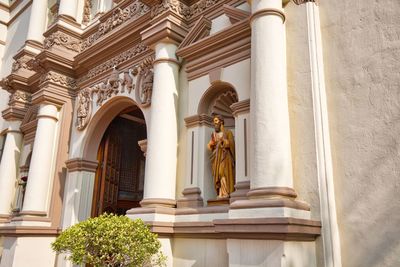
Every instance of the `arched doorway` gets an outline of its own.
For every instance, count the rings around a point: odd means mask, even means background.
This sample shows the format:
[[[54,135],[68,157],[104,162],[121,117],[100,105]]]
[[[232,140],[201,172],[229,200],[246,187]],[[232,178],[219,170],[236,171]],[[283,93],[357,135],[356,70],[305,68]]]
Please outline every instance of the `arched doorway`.
[[[123,215],[127,210],[138,206],[143,197],[143,192],[145,161],[145,156],[138,143],[143,143],[146,138],[146,123],[142,111],[136,106],[132,106],[120,112],[111,122],[102,137],[97,154],[97,158],[99,165],[96,172],[91,215],[95,217],[105,212]]]

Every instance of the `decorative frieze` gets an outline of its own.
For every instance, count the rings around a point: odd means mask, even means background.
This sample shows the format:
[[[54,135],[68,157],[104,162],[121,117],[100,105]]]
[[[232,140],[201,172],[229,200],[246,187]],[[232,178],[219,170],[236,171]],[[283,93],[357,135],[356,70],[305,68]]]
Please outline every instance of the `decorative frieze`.
[[[113,68],[118,65],[131,59],[138,55],[143,53],[149,50],[149,47],[143,44],[144,43],[139,43],[134,47],[110,59],[90,70],[79,82],[92,78]]]
[[[81,42],[77,39],[70,36],[62,32],[54,32],[44,40],[44,49],[49,49],[54,46],[54,45],[63,47],[69,50],[76,52],[80,52]]]
[[[189,7],[180,1],[176,0],[163,0],[162,2],[152,7],[151,12],[151,17],[154,18],[162,14],[167,11],[171,11],[180,16],[188,20],[197,15],[201,13],[209,7],[223,1],[221,0],[201,0],[195,3]]]
[[[76,82],[76,80],[72,78],[53,71],[49,71],[41,76],[40,79],[39,83],[41,84],[46,82],[50,82],[55,83],[62,86],[68,87],[74,89],[77,87]]]
[[[139,1],[136,1],[131,4],[123,9],[117,7],[113,12],[112,16],[111,16],[104,22],[100,24],[96,32],[91,35],[83,40],[81,47],[81,51],[84,51],[90,47],[101,37],[123,24],[127,21],[141,16],[149,11],[149,9],[146,5]]]

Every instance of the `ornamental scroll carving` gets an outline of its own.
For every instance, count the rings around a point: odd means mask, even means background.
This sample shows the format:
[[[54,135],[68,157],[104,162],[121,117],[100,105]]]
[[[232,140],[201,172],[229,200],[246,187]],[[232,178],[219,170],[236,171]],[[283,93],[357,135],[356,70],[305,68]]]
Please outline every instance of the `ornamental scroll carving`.
[[[56,32],[54,33],[53,33],[44,40],[44,49],[50,49],[53,45],[61,46],[69,50],[76,52],[80,52],[81,42],[77,39],[70,36],[64,33],[60,32]]]
[[[140,105],[143,107],[147,107],[151,104],[151,100],[154,74],[153,69],[153,63],[154,59],[152,56],[143,60],[143,61],[140,65],[135,67],[133,71],[134,76],[137,76],[136,84],[137,86],[136,95],[136,99],[140,101]]]
[[[51,71],[41,75],[39,83],[41,84],[45,82],[50,82],[55,83],[59,85],[68,87],[72,89],[74,89],[78,86],[76,84],[76,80],[70,77]]]
[[[131,4],[123,9],[117,7],[113,12],[112,16],[107,19],[107,20],[99,25],[97,32],[84,39],[81,46],[81,51],[84,51],[93,45],[98,39],[127,21],[133,18],[136,18],[141,16],[149,11],[149,9],[146,5],[138,1],[136,1]]]
[[[15,60],[12,65],[12,71],[13,73],[19,70],[19,69],[23,69],[32,70],[32,66],[31,66],[28,64],[27,64],[32,58],[32,57],[25,55]]]
[[[149,50],[149,47],[143,44],[144,43],[139,43],[134,47],[125,51],[117,56],[112,58],[101,64],[90,70],[79,82],[92,78],[111,69],[115,66],[117,66],[122,63],[135,57],[135,56],[140,54]]]
[[[17,90],[18,91],[13,92],[10,96],[9,102],[15,102],[17,101],[23,103],[27,103],[31,102],[31,94],[26,92]]]
[[[211,6],[219,2],[222,2],[222,0],[201,0],[195,3],[189,7],[177,0],[163,0],[160,4],[153,6],[151,10],[151,17],[154,18],[160,15],[169,10],[181,16],[186,19],[190,19],[195,16],[201,13],[206,9]]]

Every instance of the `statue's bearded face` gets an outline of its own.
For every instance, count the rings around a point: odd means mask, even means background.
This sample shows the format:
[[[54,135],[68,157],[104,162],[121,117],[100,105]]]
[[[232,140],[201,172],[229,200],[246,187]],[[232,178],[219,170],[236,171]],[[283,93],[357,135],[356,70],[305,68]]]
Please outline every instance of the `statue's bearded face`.
[[[216,116],[213,120],[214,124],[214,127],[216,132],[220,132],[221,130],[222,121],[217,117]]]

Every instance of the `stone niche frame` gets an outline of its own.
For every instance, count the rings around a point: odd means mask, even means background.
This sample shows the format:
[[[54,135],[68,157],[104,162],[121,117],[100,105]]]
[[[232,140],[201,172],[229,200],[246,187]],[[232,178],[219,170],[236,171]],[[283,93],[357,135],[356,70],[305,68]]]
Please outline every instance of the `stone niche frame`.
[[[211,166],[209,160],[209,153],[206,147],[214,128],[212,120],[213,115],[218,114],[223,116],[225,121],[226,127],[231,130],[234,134],[236,130],[234,113],[230,105],[238,102],[238,94],[234,86],[229,83],[220,81],[215,81],[204,93],[201,98],[197,110],[197,115],[192,116],[185,118],[185,121],[188,133],[187,146],[187,154],[189,158],[186,164],[186,186],[183,192],[184,197],[178,200],[178,208],[183,207],[194,207],[203,206],[203,198],[205,201],[216,198],[211,171]]]

